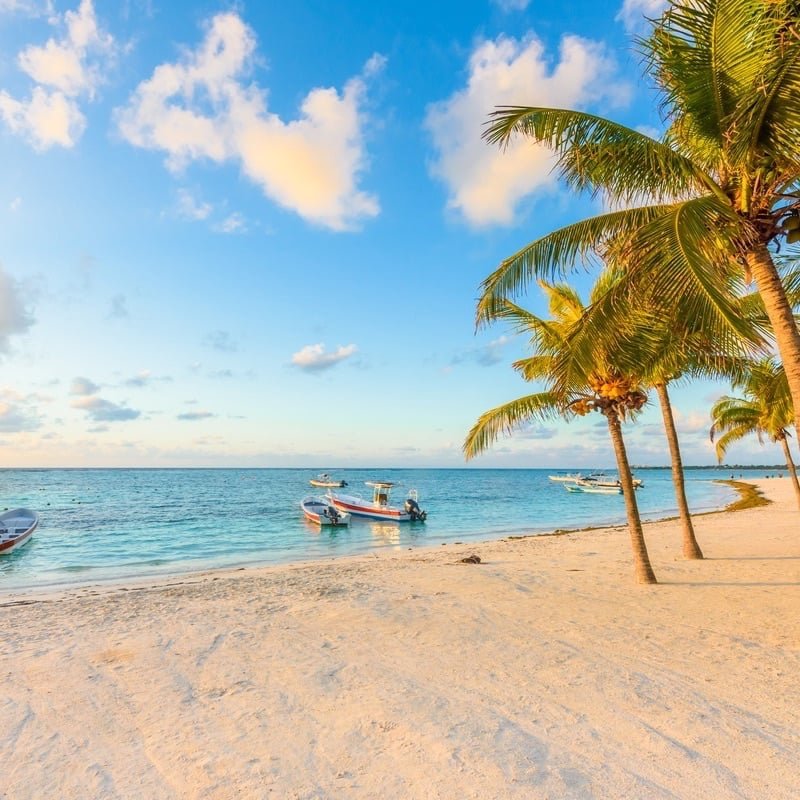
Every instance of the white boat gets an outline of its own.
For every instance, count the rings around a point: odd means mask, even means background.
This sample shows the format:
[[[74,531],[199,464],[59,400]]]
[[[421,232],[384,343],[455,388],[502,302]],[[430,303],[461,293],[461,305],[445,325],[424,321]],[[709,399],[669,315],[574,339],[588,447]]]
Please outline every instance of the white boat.
[[[603,488],[617,488],[621,486],[621,481],[618,479],[613,479],[603,475],[591,475],[578,481],[576,484],[585,486],[586,485]],[[643,480],[633,477],[632,481],[635,489],[643,486]]]
[[[590,484],[564,484],[565,489],[570,492],[579,493],[604,494],[621,494],[623,490],[621,486],[594,486]]]
[[[306,518],[313,522],[322,526],[345,526],[349,524],[351,514],[346,512],[342,512],[335,508],[327,498],[307,496],[300,502],[300,506]]]
[[[343,480],[339,480],[332,478],[328,473],[322,473],[314,478],[310,479],[309,484],[315,487],[334,488],[339,488],[347,486],[347,482]]]
[[[37,512],[23,508],[19,508],[0,514],[0,554],[6,554],[30,541],[31,537],[39,522],[39,516]]]
[[[586,478],[582,473],[573,473],[575,474],[553,475],[548,475],[549,480],[557,482],[575,483]]]
[[[389,505],[390,491],[396,485],[392,482],[378,481],[366,481],[366,485],[373,488],[373,496],[371,501],[358,496],[329,492],[327,496],[337,509],[348,512],[354,515],[377,519],[401,522],[410,521],[425,521],[427,513],[420,509],[416,490],[412,489],[404,503],[403,509]]]

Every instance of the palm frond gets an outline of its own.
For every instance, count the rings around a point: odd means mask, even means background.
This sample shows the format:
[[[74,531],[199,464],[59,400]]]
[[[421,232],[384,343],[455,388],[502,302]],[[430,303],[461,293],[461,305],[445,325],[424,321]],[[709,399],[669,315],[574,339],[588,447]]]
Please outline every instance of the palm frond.
[[[545,391],[516,399],[483,413],[467,435],[463,447],[465,457],[469,460],[483,452],[503,433],[510,434],[521,425],[539,419],[547,419],[564,412],[566,405],[564,398],[559,394]]]
[[[594,251],[605,242],[623,234],[627,234],[671,212],[671,206],[646,206],[639,208],[611,212],[586,219],[559,229],[533,242],[503,261],[481,284],[481,295],[477,306],[476,319],[478,326],[494,319],[503,299],[514,297],[524,292],[532,279],[552,280],[555,276],[562,276],[576,267],[579,260],[586,262],[597,258]]]
[[[638,131],[589,113],[571,110],[518,106],[501,106],[491,114],[483,135],[488,142],[507,145],[514,135],[524,135],[556,152],[556,169],[567,184],[578,190],[603,191],[616,201],[627,203],[647,194],[660,201],[674,200],[692,191],[702,191],[708,188],[710,178],[691,161],[669,146]]]

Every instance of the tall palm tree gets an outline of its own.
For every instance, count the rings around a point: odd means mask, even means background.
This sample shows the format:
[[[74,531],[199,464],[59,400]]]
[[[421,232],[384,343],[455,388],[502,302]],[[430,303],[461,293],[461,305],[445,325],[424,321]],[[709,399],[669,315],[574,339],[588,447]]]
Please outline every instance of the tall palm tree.
[[[608,351],[598,351],[591,371],[583,370],[580,363],[569,364],[569,335],[574,326],[580,323],[585,310],[576,292],[567,286],[553,286],[541,284],[550,301],[551,320],[542,319],[509,302],[504,303],[502,315],[530,335],[534,354],[513,364],[527,381],[545,379],[547,386],[545,390],[519,398],[483,413],[467,436],[464,445],[465,456],[469,459],[486,450],[502,432],[509,433],[526,422],[560,415],[567,419],[597,410],[605,416],[614,449],[623,492],[637,580],[649,584],[657,582],[648,555],[622,432],[622,422],[636,415],[647,399],[634,376],[623,373],[613,366],[613,354]]]
[[[674,0],[642,43],[648,70],[660,92],[668,130],[661,141],[601,117],[572,110],[517,106],[498,108],[484,133],[489,142],[505,144],[515,135],[524,135],[554,150],[558,172],[571,188],[604,195],[623,208],[571,224],[536,240],[502,262],[482,284],[478,321],[491,320],[497,302],[522,292],[531,278],[549,279],[570,269],[622,235],[629,253],[625,263],[633,285],[659,299],[664,316],[679,302],[690,315],[716,320],[732,335],[749,336],[728,290],[733,269],[741,284],[755,278],[787,376],[798,430],[800,421],[800,335],[770,247],[800,239],[800,148],[796,145],[800,121],[800,13],[796,0]]]
[[[755,364],[746,380],[738,384],[743,390],[744,397],[724,396],[715,403],[711,410],[712,426],[710,431],[711,441],[716,440],[716,454],[721,463],[730,444],[754,433],[762,444],[765,437],[781,445],[799,506],[800,502],[800,486],[788,442],[793,416],[786,377],[783,367],[768,358]]]

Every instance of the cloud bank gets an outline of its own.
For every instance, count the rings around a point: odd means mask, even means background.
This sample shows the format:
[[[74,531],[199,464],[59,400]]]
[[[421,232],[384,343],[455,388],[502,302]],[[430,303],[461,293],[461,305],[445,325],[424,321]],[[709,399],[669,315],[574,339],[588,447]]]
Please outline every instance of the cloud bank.
[[[349,80],[341,91],[333,88],[314,88],[302,99],[299,118],[287,122],[267,109],[266,91],[247,79],[257,44],[254,32],[234,13],[222,13],[211,19],[203,43],[173,63],[163,63],[135,89],[128,104],[117,112],[118,127],[123,137],[134,146],[165,153],[168,167],[179,171],[195,160],[237,163],[244,175],[260,187],[266,197],[313,223],[336,230],[351,229],[379,212],[378,199],[358,188],[358,180],[367,162],[363,138],[365,81],[382,67],[383,58],[373,55],[360,75]]]
[[[488,145],[480,137],[490,112],[499,105],[523,105],[579,108],[600,100],[619,102],[627,98],[627,87],[614,79],[615,66],[602,44],[574,36],[562,38],[557,64],[553,64],[541,41],[531,36],[524,40],[501,36],[495,40],[480,42],[470,57],[466,86],[428,109],[425,125],[432,137],[436,153],[430,169],[433,175],[444,183],[448,191],[448,207],[456,210],[472,226],[508,225],[514,222],[516,208],[522,199],[536,192],[554,186],[553,160],[549,151],[522,138],[516,138],[504,149]]]
[[[114,53],[114,39],[99,27],[91,0],[82,0],[77,10],[50,18],[52,22],[65,30],[60,38],[49,38],[43,46],[29,45],[18,54],[17,67],[35,83],[28,99],[16,99],[5,91],[0,91],[0,117],[12,132],[30,139],[36,149],[45,150],[56,145],[67,148],[74,146],[87,124],[78,102],[83,99],[92,100],[101,81],[102,71]]]

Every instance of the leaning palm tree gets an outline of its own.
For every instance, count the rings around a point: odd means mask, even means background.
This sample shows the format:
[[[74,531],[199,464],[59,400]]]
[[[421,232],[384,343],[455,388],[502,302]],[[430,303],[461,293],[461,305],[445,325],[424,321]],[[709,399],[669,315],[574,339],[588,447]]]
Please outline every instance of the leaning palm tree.
[[[786,375],[781,366],[768,358],[753,365],[750,375],[738,385],[743,391],[744,397],[722,396],[711,409],[712,426],[710,432],[712,442],[716,440],[716,455],[721,463],[730,445],[750,435],[756,435],[761,444],[766,438],[781,445],[799,506],[800,502],[800,486],[788,442],[793,416]]]
[[[622,422],[636,415],[647,399],[635,376],[623,373],[613,366],[613,352],[598,350],[593,368],[587,372],[579,364],[569,364],[569,333],[579,323],[585,310],[579,297],[570,287],[542,284],[550,302],[551,320],[542,319],[509,302],[505,303],[502,313],[505,318],[516,323],[518,329],[529,333],[534,353],[531,357],[515,362],[513,366],[527,381],[544,380],[548,386],[545,390],[520,398],[485,412],[471,429],[464,443],[464,451],[468,460],[486,450],[502,432],[508,433],[530,421],[560,416],[567,419],[596,410],[605,416],[615,453],[625,504],[637,580],[648,584],[657,582],[649,559],[635,495],[635,490],[622,433]]]
[[[633,285],[658,298],[663,316],[681,302],[691,316],[718,320],[732,336],[748,336],[728,289],[733,269],[742,285],[755,278],[788,379],[796,425],[800,430],[800,335],[770,248],[800,240],[800,149],[797,145],[800,116],[800,14],[795,0],[673,0],[642,44],[648,70],[660,92],[667,131],[661,141],[601,117],[572,110],[517,106],[498,108],[484,133],[489,142],[506,144],[517,134],[553,149],[558,172],[571,188],[605,196],[620,208],[561,228],[535,241],[502,262],[482,284],[478,321],[491,320],[498,301],[518,295],[532,278],[550,279],[575,267],[604,245],[622,235],[628,249],[627,269]]]

